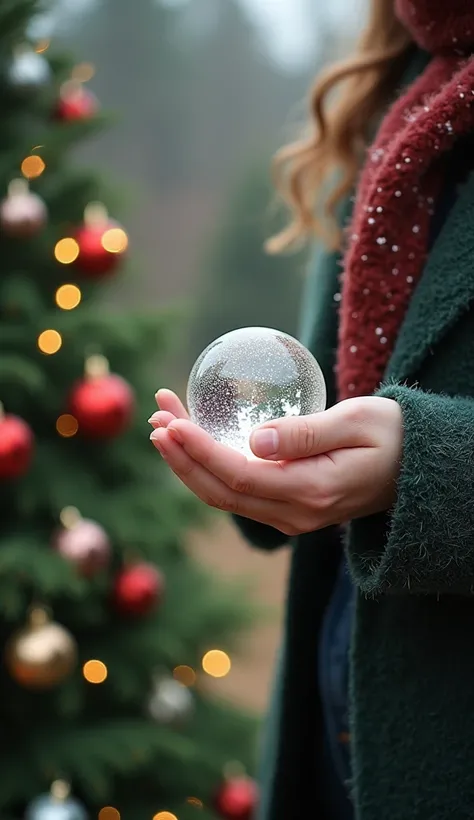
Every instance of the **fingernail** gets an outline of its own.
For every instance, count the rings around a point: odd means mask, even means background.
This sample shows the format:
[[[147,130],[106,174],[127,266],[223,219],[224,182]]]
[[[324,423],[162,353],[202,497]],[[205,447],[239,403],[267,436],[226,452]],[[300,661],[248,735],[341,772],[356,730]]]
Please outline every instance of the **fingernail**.
[[[147,421],[151,424],[156,424],[161,427],[158,415],[158,413],[153,413]]]
[[[279,440],[278,434],[276,430],[271,428],[258,429],[252,433],[250,441],[252,449],[257,456],[266,457],[276,454],[278,450]]]
[[[176,442],[180,444],[183,444],[183,438],[181,432],[172,427],[167,427],[169,433]]]
[[[160,442],[160,437],[159,435],[160,431],[154,430],[152,432],[149,437],[152,442],[157,450],[158,450],[163,457],[165,456],[164,450],[161,443]]]

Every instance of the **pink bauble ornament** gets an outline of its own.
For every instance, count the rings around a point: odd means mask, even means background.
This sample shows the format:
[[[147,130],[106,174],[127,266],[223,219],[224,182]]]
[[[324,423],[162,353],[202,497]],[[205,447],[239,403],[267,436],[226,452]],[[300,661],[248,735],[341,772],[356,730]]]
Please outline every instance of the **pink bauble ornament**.
[[[39,233],[47,221],[47,210],[45,204],[41,198],[29,190],[27,182],[23,180],[15,180],[9,186],[7,195],[0,204],[0,225],[2,233],[13,238],[28,238]]]
[[[67,560],[74,564],[83,576],[91,577],[109,564],[111,549],[110,541],[106,532],[98,523],[92,520],[82,518],[76,509],[70,507],[64,509],[61,514],[62,527],[55,535],[53,539],[53,547]]]

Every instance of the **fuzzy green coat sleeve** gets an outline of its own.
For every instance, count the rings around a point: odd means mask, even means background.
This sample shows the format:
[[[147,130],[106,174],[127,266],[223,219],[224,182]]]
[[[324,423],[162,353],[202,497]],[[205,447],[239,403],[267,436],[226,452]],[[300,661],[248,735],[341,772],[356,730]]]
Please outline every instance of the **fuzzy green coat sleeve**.
[[[392,592],[435,593],[471,593],[474,585],[474,399],[453,398],[399,385],[387,385],[377,394],[396,400],[402,409],[404,428],[404,441],[396,504],[389,516],[381,515],[353,521],[349,528],[348,551],[353,577],[362,592],[369,596]]]

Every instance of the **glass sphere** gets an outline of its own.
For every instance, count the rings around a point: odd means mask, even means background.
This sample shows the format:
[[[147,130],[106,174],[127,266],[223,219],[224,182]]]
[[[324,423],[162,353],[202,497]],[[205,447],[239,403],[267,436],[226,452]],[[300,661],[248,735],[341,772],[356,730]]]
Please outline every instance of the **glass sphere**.
[[[267,328],[251,327],[231,331],[211,343],[200,355],[193,367],[188,381],[187,402],[191,419],[218,441],[247,455],[251,454],[249,439],[252,430],[261,424],[281,417],[306,415],[324,410],[326,405],[326,388],[322,371],[312,354],[297,340],[283,332]]]

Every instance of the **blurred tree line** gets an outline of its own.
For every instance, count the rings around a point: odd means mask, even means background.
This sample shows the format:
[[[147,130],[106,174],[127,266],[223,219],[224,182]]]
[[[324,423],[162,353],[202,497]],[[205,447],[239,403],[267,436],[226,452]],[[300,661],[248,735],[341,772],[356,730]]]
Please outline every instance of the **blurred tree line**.
[[[86,157],[130,181],[131,199],[128,222],[138,268],[143,270],[139,283],[129,278],[114,295],[115,300],[147,305],[186,298],[191,312],[182,334],[187,346],[185,361],[187,367],[202,346],[223,331],[245,324],[264,324],[295,332],[303,260],[299,257],[267,258],[262,249],[264,238],[271,230],[269,164],[272,151],[295,133],[284,125],[294,120],[316,66],[290,72],[270,59],[266,46],[237,0],[191,0],[173,5],[155,0],[90,0],[85,8],[78,4],[64,6],[56,34],[97,67],[91,86],[106,108],[118,113],[118,125],[104,138],[88,147]]]

